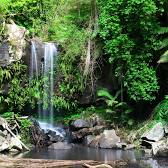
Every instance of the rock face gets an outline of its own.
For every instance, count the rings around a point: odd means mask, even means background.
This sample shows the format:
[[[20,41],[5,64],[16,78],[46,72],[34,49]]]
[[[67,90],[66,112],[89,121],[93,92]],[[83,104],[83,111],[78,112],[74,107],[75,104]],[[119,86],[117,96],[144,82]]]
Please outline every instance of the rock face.
[[[25,28],[17,26],[12,20],[11,23],[12,24],[6,24],[5,26],[6,34],[6,38],[5,43],[3,43],[0,49],[2,51],[0,57],[0,66],[4,66],[9,64],[15,61],[16,61],[20,60],[25,53],[24,54],[26,45],[25,36],[25,35],[27,31]]]
[[[32,120],[33,122],[33,124],[31,128],[31,135],[32,143],[37,147],[47,147],[55,143],[59,142],[63,142],[65,141],[65,137],[60,134],[59,133],[56,129],[55,131],[53,130],[49,130],[51,129],[46,130],[42,129],[39,124],[36,120]]]
[[[141,138],[142,139],[144,139],[150,141],[155,141],[156,142],[160,140],[164,137],[164,128],[162,124],[162,122],[161,124],[160,122],[156,124],[150,131],[143,134]]]
[[[1,44],[0,49],[0,66],[4,66],[9,64],[9,58],[10,60],[9,51],[9,46],[7,42],[5,42]]]
[[[37,66],[38,72],[41,72],[42,65],[44,62],[44,42],[42,42],[42,40],[36,37],[36,38],[31,39],[31,42],[30,40],[28,44],[27,42],[26,48],[26,52],[25,50],[26,53],[27,54],[23,55],[22,59],[24,63],[28,66],[29,70],[30,73],[31,71],[31,66],[32,58],[31,56],[32,52],[36,52],[34,54],[36,53],[37,62]],[[36,68],[35,70],[34,68],[32,73],[37,71],[36,70]],[[32,51],[32,47],[33,49],[35,51]]]
[[[11,20],[10,22],[11,22],[10,24],[6,24],[5,27],[5,36],[3,41],[1,45],[0,46],[0,66],[4,66],[8,65],[13,62],[16,61],[20,60],[25,54],[26,44],[25,35],[29,32],[23,27],[21,27],[17,25]]]

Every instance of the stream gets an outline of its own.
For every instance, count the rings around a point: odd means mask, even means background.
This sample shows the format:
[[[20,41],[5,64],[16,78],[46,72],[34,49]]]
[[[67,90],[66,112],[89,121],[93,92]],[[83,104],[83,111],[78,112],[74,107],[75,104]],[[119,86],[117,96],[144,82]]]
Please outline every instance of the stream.
[[[121,150],[101,149],[92,148],[86,147],[79,145],[74,145],[71,149],[65,150],[61,150],[41,149],[34,149],[31,151],[23,155],[22,158],[44,159],[64,160],[86,160],[105,161],[123,160],[129,162],[130,168],[168,168],[168,158],[161,158],[157,159],[153,158],[149,158],[145,157],[144,153],[140,151],[132,150],[126,150],[128,151]]]

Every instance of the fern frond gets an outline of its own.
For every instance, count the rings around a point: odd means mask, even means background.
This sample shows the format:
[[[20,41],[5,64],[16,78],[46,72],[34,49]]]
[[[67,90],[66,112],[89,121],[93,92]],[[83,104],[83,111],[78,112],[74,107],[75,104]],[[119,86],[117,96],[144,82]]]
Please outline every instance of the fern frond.
[[[115,99],[114,98],[108,91],[107,89],[102,89],[97,91],[97,96],[100,97],[105,97],[111,100]]]
[[[168,33],[168,27],[161,27],[156,31],[157,35],[158,33],[159,35]]]
[[[158,49],[162,49],[166,47],[168,47],[168,38],[167,38],[163,40],[158,48]]]
[[[168,49],[160,58],[158,62],[159,63],[167,63],[168,61]]]

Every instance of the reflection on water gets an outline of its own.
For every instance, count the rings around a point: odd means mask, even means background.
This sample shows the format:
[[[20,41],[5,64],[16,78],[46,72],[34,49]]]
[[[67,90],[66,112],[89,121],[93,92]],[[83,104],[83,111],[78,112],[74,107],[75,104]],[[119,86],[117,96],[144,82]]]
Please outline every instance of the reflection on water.
[[[143,153],[139,151],[129,150],[128,151],[120,150],[101,149],[89,148],[81,146],[75,146],[71,149],[65,150],[55,150],[39,149],[35,149],[27,153],[22,157],[26,158],[43,159],[68,160],[89,160],[104,161],[123,160],[130,162],[137,163],[141,165],[137,167],[142,167],[163,168],[168,168],[168,158],[156,160],[151,158],[144,158]]]
[[[89,148],[80,146],[76,146],[71,149],[67,150],[59,150],[35,149],[31,151],[23,157],[26,157],[40,159],[47,159],[66,160],[92,160],[103,161],[122,160],[136,161],[136,158],[138,158],[138,153],[131,151],[116,150],[104,149]],[[141,155],[139,151],[139,156]]]

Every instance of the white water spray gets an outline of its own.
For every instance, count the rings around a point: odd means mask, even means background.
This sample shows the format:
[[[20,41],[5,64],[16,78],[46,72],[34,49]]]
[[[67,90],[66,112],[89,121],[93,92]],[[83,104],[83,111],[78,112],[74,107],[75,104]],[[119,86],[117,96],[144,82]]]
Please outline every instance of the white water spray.
[[[48,99],[49,105],[47,110],[43,110],[42,118],[46,117],[48,115],[50,124],[53,124],[53,107],[52,98],[54,94],[54,63],[58,54],[57,48],[55,44],[53,43],[45,43],[44,46],[44,57],[43,74],[46,79],[44,85],[44,92],[48,94]],[[44,104],[46,100],[44,98],[43,100],[43,104]]]

